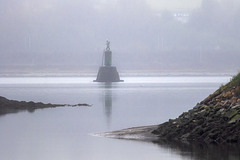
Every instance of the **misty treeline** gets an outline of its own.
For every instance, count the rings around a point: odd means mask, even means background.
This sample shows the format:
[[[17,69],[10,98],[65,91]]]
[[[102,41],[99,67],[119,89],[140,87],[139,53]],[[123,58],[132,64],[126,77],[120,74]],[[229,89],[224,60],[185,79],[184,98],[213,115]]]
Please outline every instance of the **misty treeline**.
[[[228,50],[239,50],[240,48],[239,44],[240,32],[240,21],[238,17],[240,14],[240,6],[234,6],[234,4],[228,1],[224,1],[221,3],[215,0],[203,0],[201,8],[193,11],[190,15],[189,22],[184,24],[180,24],[169,15],[172,13],[166,13],[169,14],[168,18],[164,17],[162,19],[161,25],[163,29],[163,37],[169,38],[170,41],[174,41],[169,46],[175,47],[173,46],[192,48],[192,49],[200,47],[204,49],[212,49],[217,50],[215,49]]]
[[[240,53],[240,4],[239,0],[202,0],[202,5],[197,8],[192,9],[176,8],[176,10],[165,10],[157,11],[150,8],[144,0],[107,0],[103,1],[91,0],[74,0],[70,1],[60,0],[37,0],[33,1],[27,0],[12,0],[6,1],[0,0],[0,51],[1,57],[0,61],[2,68],[7,68],[21,65],[29,66],[37,68],[45,66],[46,69],[52,67],[59,67],[63,66],[68,69],[76,67],[80,69],[96,69],[101,63],[101,58],[106,39],[111,40],[111,49],[114,55],[113,59],[113,63],[124,70],[151,69],[149,70],[188,69],[217,69],[222,68],[235,69],[240,67],[239,63]],[[186,21],[181,21],[175,15],[179,13],[185,15]]]

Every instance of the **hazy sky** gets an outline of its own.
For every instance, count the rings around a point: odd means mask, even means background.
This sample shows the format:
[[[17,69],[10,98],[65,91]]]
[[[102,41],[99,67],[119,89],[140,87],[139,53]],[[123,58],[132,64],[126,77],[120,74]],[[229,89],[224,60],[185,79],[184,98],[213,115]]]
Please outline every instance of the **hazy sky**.
[[[203,0],[146,0],[147,4],[153,9],[157,11],[162,10],[173,10],[188,9],[199,8],[201,5],[201,1]]]
[[[106,38],[111,41],[111,48],[114,54],[113,63],[121,67],[130,68],[143,68],[146,66],[151,69],[166,68],[178,68],[186,64],[187,68],[194,65],[202,67],[206,65],[210,65],[209,60],[217,54],[216,63],[228,56],[235,69],[239,66],[236,61],[239,57],[239,30],[240,0],[195,0],[6,0],[0,0],[0,65],[26,65],[30,64],[33,66],[46,65],[79,65],[85,68],[97,67],[101,62],[102,51],[105,47]],[[188,17],[174,17],[174,13],[188,13]],[[184,24],[181,18],[188,22]]]

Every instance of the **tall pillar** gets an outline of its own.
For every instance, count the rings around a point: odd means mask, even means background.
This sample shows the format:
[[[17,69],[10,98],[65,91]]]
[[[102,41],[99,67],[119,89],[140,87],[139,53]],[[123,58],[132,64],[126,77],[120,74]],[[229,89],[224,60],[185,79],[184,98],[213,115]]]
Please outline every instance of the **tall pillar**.
[[[95,82],[123,82],[123,80],[120,80],[119,73],[118,75],[117,68],[114,66],[112,66],[112,53],[110,49],[110,43],[108,40],[106,44],[107,46],[103,54],[103,62],[104,60],[103,66],[100,66],[99,69],[97,77],[97,79],[93,81]]]

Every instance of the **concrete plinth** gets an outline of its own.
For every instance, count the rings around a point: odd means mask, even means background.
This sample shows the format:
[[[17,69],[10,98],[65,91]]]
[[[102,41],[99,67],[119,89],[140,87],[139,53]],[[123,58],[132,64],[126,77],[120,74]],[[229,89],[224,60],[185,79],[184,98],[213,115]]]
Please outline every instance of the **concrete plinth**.
[[[114,66],[101,66],[99,69],[97,77],[96,81],[95,79],[94,82],[123,82],[123,80],[120,80],[119,75],[117,71],[117,68]]]

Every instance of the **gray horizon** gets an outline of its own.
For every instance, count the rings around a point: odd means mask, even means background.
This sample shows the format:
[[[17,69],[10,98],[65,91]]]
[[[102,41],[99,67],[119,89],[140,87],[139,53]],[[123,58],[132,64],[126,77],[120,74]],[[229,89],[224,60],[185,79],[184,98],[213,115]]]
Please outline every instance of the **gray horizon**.
[[[1,57],[0,61],[1,71],[7,71],[14,68],[19,69],[29,68],[38,69],[44,68],[46,70],[53,68],[60,68],[86,70],[95,70],[101,63],[102,53],[105,48],[106,39],[111,40],[111,49],[113,53],[113,64],[122,70],[230,70],[238,70],[240,67],[240,22],[239,18],[240,12],[240,3],[236,0],[203,0],[200,4],[185,4],[186,8],[178,8],[178,4],[176,4],[176,11],[174,5],[166,4],[166,9],[158,10],[149,5],[150,1],[140,0],[135,0],[131,1],[123,0],[105,0],[99,1],[95,0],[67,1],[44,0],[44,1],[37,0],[33,1],[27,0],[14,0],[6,1],[0,0],[0,53]]]

